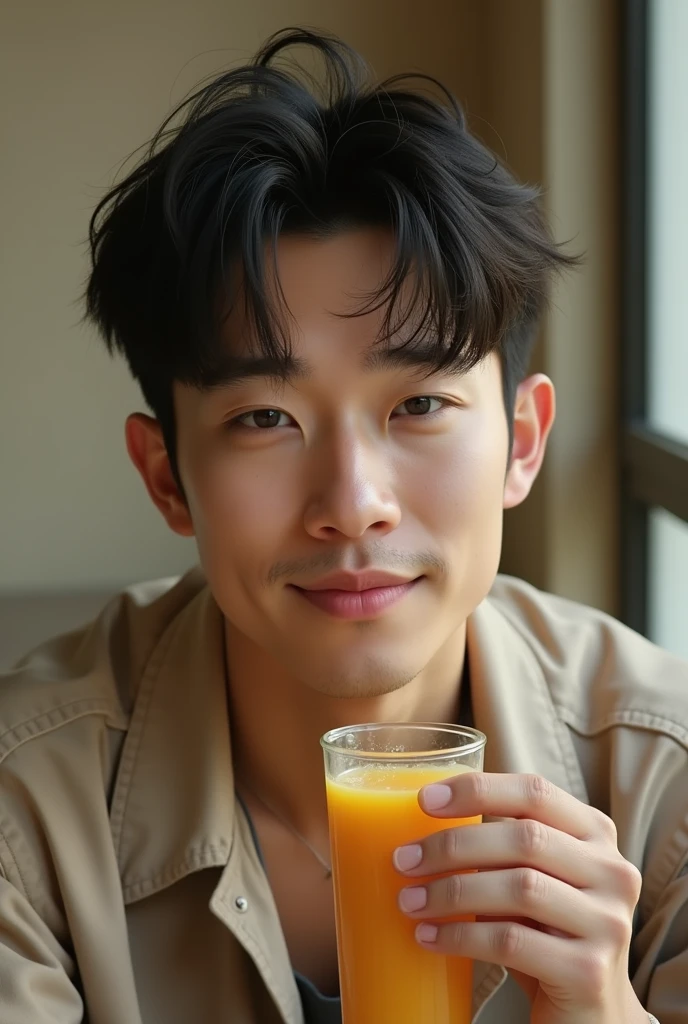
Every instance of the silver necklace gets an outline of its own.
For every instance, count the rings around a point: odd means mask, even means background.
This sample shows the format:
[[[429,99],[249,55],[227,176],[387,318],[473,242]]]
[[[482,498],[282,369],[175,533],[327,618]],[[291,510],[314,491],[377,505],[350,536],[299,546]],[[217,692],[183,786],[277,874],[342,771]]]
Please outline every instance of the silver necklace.
[[[307,839],[286,819],[280,814],[262,797],[242,781],[241,785],[249,793],[285,828],[307,848],[323,868],[325,873],[325,879],[329,880],[332,876],[332,867]]]

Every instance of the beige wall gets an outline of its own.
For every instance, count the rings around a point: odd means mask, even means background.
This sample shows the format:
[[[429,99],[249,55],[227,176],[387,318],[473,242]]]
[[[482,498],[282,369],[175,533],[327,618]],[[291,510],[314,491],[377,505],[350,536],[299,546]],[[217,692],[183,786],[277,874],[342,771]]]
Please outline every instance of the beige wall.
[[[110,362],[95,334],[80,325],[79,297],[86,271],[84,240],[89,212],[127,154],[147,139],[164,115],[200,78],[230,61],[246,58],[270,31],[296,22],[337,30],[367,55],[379,73],[416,68],[442,77],[465,103],[473,125],[522,177],[549,185],[548,200],[558,238],[571,237],[591,254],[586,268],[559,290],[537,360],[559,380],[560,424],[542,481],[526,508],[508,516],[504,566],[539,584],[606,607],[614,608],[614,470],[613,367],[615,346],[614,137],[606,130],[613,111],[614,0],[293,0],[262,0],[252,6],[233,0],[122,0],[114,7],[99,0],[28,1],[6,6],[0,43],[0,95],[2,270],[0,277],[0,590],[114,587],[131,580],[180,571],[194,560],[193,545],[171,536],[151,506],[124,452],[122,425],[128,410],[144,407],[121,362]]]
[[[545,331],[547,341],[546,368],[559,386],[558,426],[554,434],[545,479],[548,496],[549,537],[546,587],[613,612],[618,610],[618,493],[619,263],[620,179],[616,44],[619,39],[618,9],[614,0],[585,0],[574,5],[558,0],[550,4],[545,22],[545,70],[546,176],[550,216],[559,238],[572,240],[572,246],[585,255],[584,267],[556,288]]]
[[[548,373],[556,383],[558,399],[557,420],[544,469],[528,502],[506,515],[503,570],[525,577],[543,588],[614,612],[618,610],[617,411],[619,300],[618,288],[620,170],[619,166],[618,81],[619,7],[617,0],[484,0],[481,26],[482,54],[490,70],[482,97],[482,112],[490,126],[484,133],[522,179],[542,182],[550,220],[557,240],[569,242],[567,248],[585,256],[582,268],[562,279],[554,291],[551,311],[544,325],[534,367]]]

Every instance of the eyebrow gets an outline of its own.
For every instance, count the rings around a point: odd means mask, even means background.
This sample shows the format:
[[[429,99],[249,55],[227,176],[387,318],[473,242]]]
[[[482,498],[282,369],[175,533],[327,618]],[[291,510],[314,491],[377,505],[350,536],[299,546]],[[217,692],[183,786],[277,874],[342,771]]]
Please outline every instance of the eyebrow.
[[[267,379],[281,383],[307,379],[312,373],[312,368],[303,360],[293,356],[282,357],[261,355],[253,357],[224,357],[220,365],[205,377],[204,387],[208,390],[218,390],[239,385],[247,381],[257,379]]]
[[[364,370],[371,372],[381,372],[385,370],[415,368],[435,372],[437,368],[437,360],[432,352],[416,346],[410,345],[390,349],[375,347],[368,352],[363,363]],[[447,367],[447,372],[452,372],[451,367]]]
[[[220,365],[205,379],[204,388],[213,391],[238,386],[250,380],[267,379],[280,384],[306,380],[313,375],[313,367],[305,360],[291,355],[281,358],[274,356],[262,355],[253,357],[226,356]],[[392,369],[414,368],[433,372],[436,368],[436,361],[428,351],[412,346],[393,349],[377,347],[370,350],[363,361],[362,367],[365,372],[374,373]],[[450,373],[458,371],[449,366],[444,372]]]

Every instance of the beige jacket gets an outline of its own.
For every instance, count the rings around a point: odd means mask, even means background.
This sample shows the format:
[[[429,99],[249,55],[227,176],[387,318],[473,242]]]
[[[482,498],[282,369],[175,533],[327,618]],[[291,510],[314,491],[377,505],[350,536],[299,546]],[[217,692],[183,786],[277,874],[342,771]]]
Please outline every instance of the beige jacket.
[[[134,587],[112,603],[91,627],[45,644],[0,681],[0,1024],[303,1024],[300,1003],[276,909],[245,818],[234,797],[224,672],[221,616],[198,571],[178,582],[166,581]],[[616,820],[621,853],[643,870],[644,884],[638,910],[630,972],[640,1000],[665,1024],[688,1023],[688,667],[599,613],[539,593],[521,583],[503,577],[470,620],[468,639],[474,723],[488,735],[486,771],[538,772],[584,801],[592,802]],[[500,967],[476,965],[474,1019],[483,1024],[526,1024],[529,1014],[516,986]]]

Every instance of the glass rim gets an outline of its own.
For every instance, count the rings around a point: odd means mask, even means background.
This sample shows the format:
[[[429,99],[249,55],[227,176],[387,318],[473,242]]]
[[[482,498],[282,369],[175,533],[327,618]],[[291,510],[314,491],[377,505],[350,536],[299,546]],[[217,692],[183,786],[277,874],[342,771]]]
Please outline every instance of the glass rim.
[[[393,760],[398,762],[405,759],[422,760],[433,760],[460,755],[464,757],[480,751],[486,746],[487,738],[483,732],[472,727],[447,723],[370,722],[341,727],[326,732],[319,741],[324,751],[339,755],[373,761]],[[437,750],[411,750],[404,752],[392,752],[355,750],[339,745],[336,741],[345,735],[351,733],[372,732],[384,729],[397,729],[416,730],[420,732],[443,732],[451,734],[472,737],[472,742],[462,744]]]

